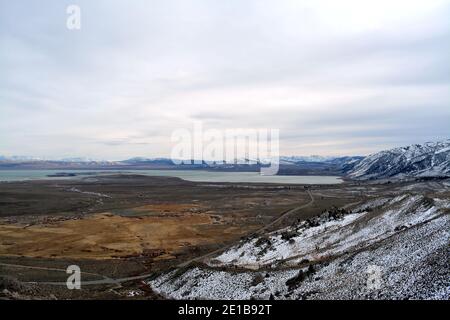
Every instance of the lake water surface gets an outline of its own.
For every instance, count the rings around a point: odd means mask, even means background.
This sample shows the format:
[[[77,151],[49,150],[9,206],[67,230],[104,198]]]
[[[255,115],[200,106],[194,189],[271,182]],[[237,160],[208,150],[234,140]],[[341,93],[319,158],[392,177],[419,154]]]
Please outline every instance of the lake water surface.
[[[263,176],[256,172],[214,172],[202,170],[62,170],[0,170],[0,181],[21,181],[30,180],[53,179],[57,180],[62,179],[77,179],[94,175],[103,175],[123,173],[124,174],[137,174],[151,176],[164,176],[177,177],[185,180],[197,182],[220,182],[243,183],[266,183],[289,184],[334,184],[343,182],[340,177],[334,176]],[[80,174],[75,177],[47,177],[62,172],[67,173],[73,173]]]

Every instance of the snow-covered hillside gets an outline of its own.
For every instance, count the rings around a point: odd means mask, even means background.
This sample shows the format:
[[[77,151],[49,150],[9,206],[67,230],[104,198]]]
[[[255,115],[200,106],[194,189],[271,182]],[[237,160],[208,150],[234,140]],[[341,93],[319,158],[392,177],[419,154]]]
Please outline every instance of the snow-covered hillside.
[[[379,198],[369,202],[349,212],[342,209],[332,209],[315,218],[309,219],[296,226],[281,230],[267,237],[253,239],[224,253],[209,263],[213,266],[234,265],[250,268],[273,267],[280,265],[297,265],[303,261],[318,261],[363,247],[387,238],[402,229],[421,223],[442,213],[445,208],[450,208],[450,200],[430,199],[420,195],[409,195],[405,194],[392,199],[386,198]]]
[[[450,140],[439,142],[432,142],[419,145],[418,144],[380,152],[369,156],[365,158],[355,165],[348,173],[349,178],[364,180],[371,179],[396,178],[434,177],[450,176]]]
[[[401,299],[407,298],[448,299],[450,295],[448,248],[450,241],[450,201],[446,198],[429,198],[423,195],[408,192],[400,195],[375,198],[348,211],[343,209],[333,208],[319,216],[278,231],[245,240],[203,264],[164,274],[148,282],[155,291],[168,297],[190,299],[206,298],[213,299],[267,299],[271,297],[278,299],[359,299],[368,298]]]

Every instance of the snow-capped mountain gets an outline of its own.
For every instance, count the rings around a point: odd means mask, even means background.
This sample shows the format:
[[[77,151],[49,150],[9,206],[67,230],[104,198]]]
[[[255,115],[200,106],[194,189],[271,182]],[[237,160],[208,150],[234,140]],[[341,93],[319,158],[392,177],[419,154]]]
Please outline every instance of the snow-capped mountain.
[[[85,157],[74,157],[70,158],[63,158],[58,161],[67,162],[102,162],[100,161],[106,162],[105,160],[101,160]]]
[[[8,156],[0,155],[0,161],[12,161],[16,162],[21,161],[42,161],[43,159],[38,157],[30,156],[26,156],[16,155]]]
[[[310,155],[312,156],[282,156],[280,157],[280,161],[288,163],[307,162],[328,162],[333,160],[337,158],[338,157],[328,156]]]
[[[85,157],[58,158],[46,157],[26,156],[14,155],[10,156],[6,156],[0,155],[0,161],[13,162],[53,162],[76,163],[82,163],[89,162],[106,163],[110,161],[105,160],[101,160]]]
[[[421,145],[417,144],[380,152],[369,156],[365,158],[355,165],[348,173],[349,178],[364,180],[372,179],[395,178],[432,177],[450,176],[450,139],[439,142],[429,142]]]

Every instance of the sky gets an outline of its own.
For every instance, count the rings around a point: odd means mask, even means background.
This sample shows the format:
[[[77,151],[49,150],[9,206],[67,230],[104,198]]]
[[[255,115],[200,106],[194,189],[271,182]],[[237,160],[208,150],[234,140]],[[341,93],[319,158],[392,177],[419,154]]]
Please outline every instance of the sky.
[[[295,1],[239,0],[220,1],[204,0],[94,0],[79,1],[51,0],[0,0],[0,155],[27,155],[51,159],[73,157],[119,160],[136,156],[155,157],[170,156],[172,145],[171,134],[179,128],[192,129],[193,123],[201,121],[205,129],[267,128],[280,129],[280,151],[282,155],[365,155],[392,147],[450,138],[450,0],[394,0],[299,0]],[[79,5],[81,21],[79,30],[67,29],[68,5]]]

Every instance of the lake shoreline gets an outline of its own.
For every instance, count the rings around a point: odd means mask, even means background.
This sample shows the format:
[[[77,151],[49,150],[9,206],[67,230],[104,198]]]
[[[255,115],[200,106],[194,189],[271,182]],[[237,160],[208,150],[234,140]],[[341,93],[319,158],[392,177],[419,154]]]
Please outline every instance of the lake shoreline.
[[[231,172],[200,170],[189,170],[143,169],[123,170],[111,169],[107,170],[103,169],[99,170],[74,169],[72,170],[50,169],[46,170],[32,169],[6,170],[4,169],[0,171],[0,181],[4,182],[13,181],[48,180],[77,179],[99,175],[103,176],[115,174],[128,175],[161,176],[174,177],[193,182],[226,183],[259,183],[282,184],[340,184],[344,182],[341,176],[311,175],[280,175],[268,176],[260,175],[259,172]]]

